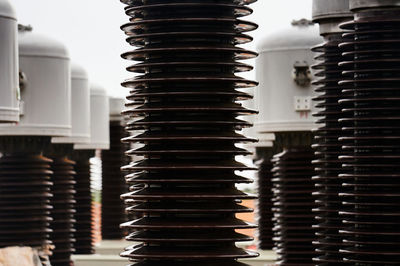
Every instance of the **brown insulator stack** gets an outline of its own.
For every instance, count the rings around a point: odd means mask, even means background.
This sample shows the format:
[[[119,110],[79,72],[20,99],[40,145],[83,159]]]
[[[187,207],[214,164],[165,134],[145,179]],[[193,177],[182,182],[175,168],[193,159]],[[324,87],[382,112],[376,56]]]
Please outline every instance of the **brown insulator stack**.
[[[325,42],[311,49],[317,54],[316,58],[319,62],[312,68],[316,71],[315,75],[319,78],[314,83],[318,87],[314,90],[320,94],[314,100],[319,111],[313,115],[318,118],[317,123],[318,128],[314,131],[316,143],[312,146],[315,150],[316,160],[313,162],[316,168],[316,175],[313,179],[316,185],[316,202],[318,207],[314,209],[317,222],[315,226],[317,233],[316,247],[317,255],[313,260],[319,265],[336,265],[344,261],[339,249],[347,245],[343,240],[343,236],[340,232],[345,226],[339,213],[345,209],[339,196],[339,192],[345,192],[339,175],[342,171],[342,162],[339,158],[342,153],[343,142],[338,140],[342,135],[342,124],[338,121],[346,115],[342,112],[343,105],[338,102],[347,96],[342,90],[350,87],[338,84],[342,77],[342,71],[346,69],[338,65],[343,59],[342,52],[338,45],[343,41],[342,35],[343,31],[339,28],[339,24],[352,19],[348,0],[313,0],[313,19],[320,24],[320,33]]]
[[[110,150],[103,150],[101,154],[102,162],[102,211],[101,215],[102,221],[102,239],[121,239],[125,236],[124,231],[120,229],[120,225],[128,220],[126,215],[124,203],[121,199],[119,195],[129,192],[123,175],[120,169],[123,166],[129,163],[128,157],[123,153],[130,147],[120,141],[120,140],[128,135],[120,121],[110,121]]]
[[[122,85],[131,89],[126,114],[131,117],[127,129],[134,134],[124,141],[142,145],[129,151],[128,155],[143,156],[142,160],[134,162],[123,168],[130,173],[126,177],[133,191],[122,196],[127,202],[129,211],[144,216],[121,225],[132,233],[126,239],[142,243],[128,248],[121,254],[137,265],[203,265],[242,265],[236,259],[254,257],[258,254],[236,247],[235,242],[250,241],[251,237],[238,233],[236,229],[254,228],[256,226],[236,218],[236,213],[253,211],[240,205],[240,201],[255,198],[238,190],[235,184],[251,182],[234,172],[252,169],[235,161],[235,156],[249,154],[245,149],[235,147],[237,143],[252,141],[236,131],[251,125],[237,116],[256,113],[243,107],[238,101],[249,99],[250,95],[236,89],[254,87],[258,83],[238,77],[234,73],[252,70],[251,66],[237,62],[237,60],[254,58],[257,54],[235,46],[253,40],[245,32],[253,30],[258,26],[238,18],[251,14],[252,10],[246,6],[255,0],[159,0],[137,1],[122,0],[127,4],[126,13],[131,18],[131,22],[121,27],[128,36],[128,42],[139,49],[123,54],[123,58],[138,62],[127,70],[140,74],[135,78],[125,81]]]
[[[28,246],[40,248],[51,243],[49,238],[51,217],[50,212],[52,208],[50,204],[52,183],[50,179],[52,172],[50,168],[51,160],[38,154],[21,153],[21,154],[4,155],[0,160],[0,247],[15,246]]]
[[[52,191],[53,196],[51,200],[51,204],[53,208],[51,211],[51,216],[53,220],[51,223],[51,227],[53,231],[50,235],[50,239],[55,247],[52,255],[50,258],[51,265],[56,266],[67,266],[71,265],[71,256],[74,251],[73,244],[75,240],[74,235],[75,230],[74,227],[75,219],[74,221],[75,209],[75,182],[74,177],[75,173],[74,168],[75,163],[65,157],[61,157],[57,158],[54,158],[51,167],[53,173],[52,180],[53,184]]]
[[[273,154],[272,146],[271,148],[262,148],[262,151],[260,154],[260,159],[256,163],[258,170],[258,185],[257,183],[258,191],[257,209],[258,225],[258,245],[259,249],[264,250],[271,250],[273,247],[273,232],[272,230],[273,226],[272,197],[273,199],[272,186],[272,171],[273,165],[271,161]],[[256,150],[261,150],[260,148]]]
[[[289,132],[287,133],[277,133],[274,150],[282,150],[284,151],[273,156],[272,182],[273,186],[273,197],[274,229],[274,248],[278,256],[277,264],[282,265],[315,265],[313,258],[316,254],[313,242],[316,239],[314,226],[316,222],[315,215],[312,210],[316,207],[315,198],[312,194],[315,192],[315,183],[311,178],[316,174],[312,162],[315,158],[313,151],[311,147],[312,135],[308,132]]]
[[[31,247],[40,253],[41,259],[43,263],[49,262],[47,256],[51,254],[50,249],[52,243],[50,237],[51,230],[50,225],[52,220],[51,215],[52,182],[51,178],[53,173],[51,169],[52,160],[43,156],[41,151],[45,150],[50,143],[50,137],[8,136],[2,136],[0,140],[0,148],[3,154],[0,160],[0,248],[15,246],[26,246]]]
[[[345,227],[339,214],[345,208],[342,203],[339,193],[345,191],[342,187],[342,180],[338,177],[342,170],[342,161],[339,160],[339,156],[342,155],[342,142],[338,140],[342,135],[339,120],[343,115],[339,101],[345,97],[342,91],[343,87],[337,84],[341,79],[341,74],[342,70],[338,65],[341,59],[341,54],[338,44],[343,38],[333,38],[320,46],[314,48],[313,51],[322,54],[316,57],[322,61],[314,68],[319,70],[316,75],[322,77],[314,83],[319,87],[315,90],[321,93],[315,100],[320,111],[313,116],[318,117],[317,123],[320,127],[315,132],[315,143],[313,146],[317,158],[314,163],[317,176],[313,177],[316,187],[315,197],[318,208],[314,209],[317,221],[316,227],[318,240],[315,243],[318,254],[315,260],[318,264],[325,265],[324,263],[338,263],[343,261],[339,249],[347,244],[342,242],[343,237],[339,231]]]
[[[93,212],[91,188],[91,169],[90,158],[94,157],[95,152],[90,150],[76,150],[74,155],[76,178],[75,177],[76,183],[75,188],[76,192],[75,197],[76,203],[75,207],[76,211],[75,218],[76,221],[75,226],[75,239],[76,241],[74,246],[75,250],[75,254],[90,254],[94,253],[94,235],[93,228],[94,224],[93,217]]]
[[[354,31],[343,35],[347,40],[340,45],[344,55],[351,58],[340,63],[351,69],[344,72],[343,84],[352,87],[344,90],[352,95],[340,102],[351,106],[346,106],[343,111],[351,117],[341,119],[346,137],[340,138],[347,142],[342,146],[346,154],[340,157],[345,160],[343,174],[343,186],[350,191],[341,194],[344,204],[348,209],[341,212],[343,216],[343,222],[348,227],[342,231],[345,236],[343,241],[350,245],[341,249],[345,261],[355,265],[398,265],[400,260],[400,189],[400,172],[399,168],[400,158],[400,111],[399,107],[400,99],[400,80],[399,76],[400,66],[400,8],[400,1],[387,1],[350,1],[350,7],[354,12],[354,21],[342,25],[342,29]]]

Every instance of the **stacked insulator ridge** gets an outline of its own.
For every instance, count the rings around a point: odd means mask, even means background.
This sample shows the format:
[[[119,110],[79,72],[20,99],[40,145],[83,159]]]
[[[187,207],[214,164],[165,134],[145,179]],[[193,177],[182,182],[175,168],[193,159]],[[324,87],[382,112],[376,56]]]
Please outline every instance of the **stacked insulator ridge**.
[[[356,12],[354,21],[342,25],[343,29],[355,31],[344,34],[346,41],[339,46],[343,49],[343,55],[351,58],[340,63],[350,69],[343,72],[344,77],[340,84],[351,86],[345,90],[351,96],[339,102],[348,105],[342,110],[351,117],[341,119],[345,136],[340,139],[347,142],[343,145],[344,155],[340,157],[345,160],[342,177],[344,186],[348,191],[341,194],[343,203],[347,210],[342,211],[343,222],[347,227],[342,230],[344,237],[343,241],[349,245],[341,249],[345,261],[357,265],[398,265],[400,260],[400,189],[400,172],[399,168],[400,158],[400,111],[399,107],[400,99],[400,80],[399,76],[400,66],[400,11],[397,7],[392,9],[375,9]]]
[[[50,212],[52,208],[50,204],[52,183],[50,179],[52,174],[50,167],[52,160],[37,154],[21,154],[5,155],[0,160],[0,247],[19,246],[28,246],[41,249],[50,244],[50,235],[51,231],[50,227],[51,217]]]
[[[75,206],[76,210],[75,218],[76,222],[75,227],[76,231],[75,236],[76,241],[74,246],[75,248],[75,254],[90,254],[94,253],[94,234],[93,230],[94,226],[93,217],[93,210],[91,188],[91,167],[90,158],[94,156],[94,152],[88,151],[76,151],[76,163],[75,167],[76,175],[76,184],[75,188],[76,192],[75,196],[76,204]]]
[[[271,250],[273,247],[273,230],[272,232],[273,225],[272,200],[273,196],[272,189],[272,173],[271,171],[273,166],[271,160],[271,156],[266,156],[257,161],[258,171],[258,197],[257,206],[258,228],[258,247],[262,250]]]
[[[236,60],[255,58],[256,53],[236,47],[249,42],[253,39],[244,33],[256,29],[256,24],[238,19],[253,12],[247,5],[255,0],[122,0],[128,5],[125,10],[131,22],[121,27],[128,36],[127,41],[138,49],[123,54],[123,58],[137,62],[127,70],[139,74],[137,78],[124,81],[123,86],[130,88],[126,114],[131,118],[126,128],[135,135],[124,140],[140,146],[127,152],[130,156],[143,156],[142,160],[134,162],[123,168],[130,173],[125,177],[132,191],[122,196],[128,205],[127,212],[144,216],[121,225],[129,231],[128,240],[142,243],[126,249],[121,255],[140,266],[161,265],[206,265],[244,265],[236,259],[258,256],[255,252],[246,251],[235,246],[235,242],[250,241],[251,237],[238,233],[236,229],[254,228],[254,225],[236,218],[237,213],[253,211],[241,205],[239,201],[255,198],[238,190],[235,184],[252,182],[236,174],[236,170],[248,170],[252,169],[234,160],[235,156],[250,154],[247,150],[236,147],[237,143],[254,141],[236,132],[251,125],[237,117],[256,113],[243,107],[238,101],[250,99],[250,95],[236,89],[254,87],[258,83],[235,76],[236,72],[250,71],[252,67]]]
[[[345,97],[345,94],[341,91],[347,87],[338,84],[342,77],[343,68],[338,65],[342,58],[341,51],[338,45],[342,40],[341,34],[333,34],[325,38],[326,42],[314,48],[313,51],[320,54],[315,58],[321,62],[312,67],[317,70],[316,76],[320,78],[313,83],[319,87],[315,90],[321,94],[314,100],[317,102],[316,106],[320,110],[314,115],[318,118],[317,123],[319,127],[314,131],[316,143],[312,146],[315,150],[316,160],[313,162],[316,168],[316,172],[317,176],[313,177],[316,187],[315,197],[317,206],[314,210],[317,222],[316,226],[317,234],[316,246],[317,256],[314,260],[318,265],[324,265],[328,264],[333,265],[342,262],[342,256],[339,250],[346,245],[340,232],[345,226],[338,212],[344,209],[339,193],[345,191],[342,187],[342,180],[338,177],[342,170],[342,162],[338,159],[342,152],[342,141],[339,141],[339,137],[342,136],[342,129],[339,119],[344,117],[339,100]]]
[[[315,265],[312,260],[315,255],[315,249],[313,242],[315,239],[315,230],[313,226],[315,223],[315,216],[312,211],[315,206],[315,198],[311,195],[315,190],[312,178],[315,173],[312,161],[314,158],[313,151],[309,148],[300,147],[286,149],[281,153],[274,156],[272,160],[274,166],[272,170],[274,178],[272,179],[273,187],[274,235],[275,251],[277,252],[279,265],[294,265],[298,266],[303,265]]]
[[[120,239],[124,237],[124,233],[120,228],[120,224],[121,224],[127,221],[127,217],[125,213],[125,207],[123,202],[120,197],[121,194],[128,192],[127,186],[123,175],[120,168],[128,163],[128,157],[124,154],[127,149],[127,145],[122,143],[121,144],[121,139],[127,136],[125,130],[120,121],[110,121],[110,150],[105,150],[101,152],[102,164],[102,239]]]
[[[53,254],[50,258],[51,265],[56,266],[68,266],[72,264],[71,255],[74,251],[73,245],[75,241],[74,236],[75,228],[74,230],[75,200],[75,182],[74,177],[75,173],[74,168],[75,163],[65,158],[54,158],[51,167],[53,174],[52,179],[53,183],[52,192],[53,196],[51,200],[51,204],[53,208],[51,211],[51,216],[53,220],[51,223],[51,227],[53,231],[50,235],[50,239],[55,247]]]

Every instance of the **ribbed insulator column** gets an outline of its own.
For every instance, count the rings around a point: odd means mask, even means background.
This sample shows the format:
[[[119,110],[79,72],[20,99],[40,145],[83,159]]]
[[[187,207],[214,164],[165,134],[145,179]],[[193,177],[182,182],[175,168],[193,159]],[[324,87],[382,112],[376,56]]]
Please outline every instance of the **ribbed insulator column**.
[[[343,187],[350,191],[341,194],[343,198],[343,203],[347,210],[340,212],[343,216],[343,223],[348,227],[342,231],[345,235],[344,242],[351,245],[342,249],[344,260],[354,265],[398,265],[400,260],[400,178],[400,111],[399,107],[400,99],[400,51],[399,47],[400,37],[400,9],[396,8],[388,9],[374,9],[356,12],[354,21],[343,25],[342,28],[355,31],[344,35],[347,40],[340,45],[345,55],[352,58],[342,62],[341,65],[349,67],[341,84],[351,86],[346,91],[352,95],[340,102],[351,105],[343,109],[351,117],[343,119],[345,136],[341,139],[348,142],[343,147],[346,155],[340,158],[349,161],[344,163],[343,180]]]
[[[258,167],[258,181],[257,185],[258,189],[257,212],[258,224],[258,245],[259,249],[264,250],[271,250],[273,247],[273,230],[272,232],[273,225],[272,200],[273,196],[272,189],[272,172],[271,172],[273,165],[271,161],[273,155],[272,148],[265,148],[266,152],[263,153],[262,156],[256,163]]]
[[[120,121],[110,121],[110,149],[102,151],[101,155],[102,161],[102,232],[102,239],[122,239],[125,235],[123,231],[120,227],[120,224],[127,222],[127,217],[125,210],[124,202],[121,200],[120,195],[128,192],[128,188],[126,184],[124,176],[121,171],[121,167],[129,163],[128,157],[124,153],[130,147],[125,144],[121,143],[121,139],[127,136],[124,127]]]
[[[36,248],[40,250],[51,244],[50,237],[51,230],[50,227],[51,217],[50,212],[52,209],[50,202],[52,196],[51,191],[52,183],[50,179],[52,174],[50,166],[53,161],[36,153],[30,154],[31,153],[16,153],[8,155],[4,155],[0,160],[0,247],[19,246],[28,246]]]
[[[314,156],[311,147],[301,147],[297,148],[289,148],[274,156],[272,160],[274,166],[272,170],[274,178],[272,179],[273,185],[274,237],[275,249],[278,255],[278,265],[315,265],[312,260],[315,255],[315,248],[312,243],[315,239],[315,230],[313,226],[315,223],[315,216],[312,211],[315,206],[315,198],[311,195],[315,190],[315,185],[312,179],[315,173],[312,163]]]
[[[238,77],[234,73],[252,70],[251,66],[236,61],[253,58],[257,55],[235,45],[249,43],[253,38],[243,33],[255,29],[257,25],[238,19],[253,12],[247,5],[255,0],[167,0],[127,1],[126,14],[131,17],[131,22],[121,27],[128,36],[128,42],[139,49],[123,54],[124,58],[139,62],[127,69],[140,75],[122,84],[131,89],[126,114],[131,117],[127,129],[134,133],[124,141],[142,145],[129,151],[128,155],[143,156],[142,160],[133,162],[124,168],[128,173],[127,180],[133,191],[122,196],[129,203],[128,211],[144,217],[123,224],[131,233],[126,239],[142,243],[126,249],[121,255],[141,266],[166,265],[205,265],[242,265],[237,259],[258,256],[255,252],[246,251],[235,246],[235,242],[250,241],[251,237],[239,233],[235,230],[256,227],[235,217],[236,213],[253,211],[240,205],[240,201],[255,198],[238,190],[234,184],[252,182],[234,172],[253,169],[236,161],[234,156],[250,154],[246,150],[236,147],[237,143],[253,141],[236,132],[251,125],[237,116],[256,113],[243,107],[239,101],[249,99],[250,95],[236,89],[254,87],[258,83]]]
[[[94,238],[93,225],[94,227],[91,187],[91,169],[90,158],[94,157],[94,151],[78,150],[80,151],[75,151],[74,158],[76,163],[75,167],[76,177],[76,193],[75,197],[76,203],[75,207],[76,211],[75,219],[76,221],[75,227],[76,231],[75,236],[76,241],[74,246],[75,248],[75,254],[90,254],[94,253]]]
[[[317,207],[314,211],[316,215],[317,223],[315,227],[317,230],[317,239],[315,242],[316,246],[317,256],[314,260],[318,265],[335,265],[344,261],[339,251],[343,247],[347,245],[343,240],[343,236],[340,232],[345,226],[339,213],[347,208],[342,203],[339,193],[347,191],[342,186],[342,179],[338,177],[342,170],[342,161],[339,160],[339,156],[343,154],[342,149],[343,142],[338,140],[342,135],[342,126],[339,122],[339,118],[343,118],[346,114],[342,112],[343,105],[338,104],[340,100],[346,98],[347,94],[341,91],[349,87],[338,84],[342,77],[342,72],[344,68],[339,66],[339,62],[343,60],[342,52],[337,45],[344,40],[339,32],[338,34],[331,34],[325,37],[326,42],[312,49],[319,54],[316,58],[320,62],[313,67],[317,71],[316,76],[320,78],[314,82],[319,87],[315,90],[321,94],[314,100],[317,102],[316,106],[320,109],[314,116],[318,117],[317,123],[319,127],[314,131],[316,144],[312,145],[315,150],[316,159],[313,163],[315,164],[317,176],[313,177],[316,185],[316,192],[315,192]]]
[[[74,177],[75,173],[74,168],[75,163],[72,161],[64,157],[60,157],[58,158],[54,158],[51,167],[53,174],[52,178],[53,184],[52,190],[53,197],[51,200],[51,204],[53,208],[51,211],[51,216],[53,220],[51,223],[51,227],[53,231],[50,235],[50,239],[55,247],[53,254],[50,258],[51,266],[68,266],[72,264],[71,256],[74,251],[73,244],[75,242],[74,235],[75,230],[74,227],[75,219],[74,221],[75,209],[75,182]]]

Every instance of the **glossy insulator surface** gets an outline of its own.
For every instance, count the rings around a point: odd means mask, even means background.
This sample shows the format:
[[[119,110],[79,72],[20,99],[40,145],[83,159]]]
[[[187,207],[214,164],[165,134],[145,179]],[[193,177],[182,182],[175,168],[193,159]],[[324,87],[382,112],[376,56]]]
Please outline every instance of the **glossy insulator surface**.
[[[343,257],[339,250],[348,244],[343,243],[343,236],[340,232],[345,226],[339,213],[345,209],[338,193],[347,191],[342,186],[342,179],[338,177],[342,170],[342,162],[338,157],[343,154],[342,149],[343,142],[338,139],[343,136],[342,131],[342,125],[338,120],[349,115],[342,112],[343,105],[338,102],[346,97],[349,93],[343,92],[344,89],[348,89],[349,85],[338,85],[339,81],[342,80],[342,71],[346,69],[338,64],[343,60],[342,52],[338,45],[343,41],[341,33],[326,36],[323,44],[313,48],[313,51],[317,53],[316,59],[319,60],[318,64],[312,67],[317,71],[316,75],[319,79],[313,83],[318,86],[316,90],[320,95],[314,99],[316,102],[316,106],[320,110],[314,115],[318,118],[317,122],[318,128],[314,131],[315,137],[315,143],[313,147],[315,151],[316,160],[313,161],[317,175],[313,177],[316,187],[315,197],[317,206],[314,210],[316,217],[317,223],[315,227],[317,231],[317,239],[315,242],[317,255],[314,259],[317,265],[336,265],[343,262]]]
[[[50,205],[52,184],[51,179],[52,172],[50,168],[51,160],[40,155],[32,154],[14,154],[3,156],[0,160],[0,247],[19,246],[28,246],[41,249],[51,244],[50,237],[51,230],[50,227],[52,206]]]
[[[274,166],[272,170],[273,174],[273,190],[274,234],[274,248],[278,255],[278,265],[315,265],[313,258],[316,254],[313,242],[316,238],[315,233],[315,215],[312,210],[316,207],[314,195],[312,195],[315,190],[315,184],[311,177],[315,175],[314,167],[311,161],[315,158],[311,148],[294,148],[286,149],[281,153],[274,156],[272,160]]]
[[[348,105],[342,110],[351,116],[342,119],[345,136],[340,139],[347,142],[342,146],[345,152],[341,159],[346,160],[343,164],[343,187],[349,190],[345,193],[341,193],[343,204],[347,209],[341,212],[346,228],[341,231],[345,236],[343,241],[349,245],[341,249],[345,261],[355,265],[398,265],[400,260],[400,178],[400,89],[400,19],[400,11],[397,7],[391,9],[375,9],[356,12],[354,21],[342,25],[343,28],[353,32],[344,34],[345,40],[340,46],[343,50],[343,54],[351,58],[341,61],[341,65],[349,67],[344,73],[344,78],[340,83],[351,87],[345,91],[350,92],[350,96],[340,102]]]
[[[259,249],[264,250],[271,250],[273,247],[273,230],[272,232],[273,225],[272,200],[273,196],[272,189],[272,172],[271,172],[273,165],[271,161],[272,155],[270,156],[265,156],[256,162],[258,169],[258,181],[257,185],[258,189],[257,212],[258,224],[258,245]]]
[[[124,167],[128,173],[126,179],[132,190],[122,196],[128,206],[126,211],[143,217],[123,224],[122,227],[129,230],[128,240],[141,243],[125,249],[122,255],[137,265],[242,265],[236,259],[258,256],[255,252],[246,251],[235,246],[235,242],[250,241],[251,237],[238,233],[236,229],[254,228],[254,225],[236,218],[237,213],[254,211],[241,205],[240,201],[255,198],[238,190],[234,184],[252,182],[236,174],[235,170],[242,171],[252,169],[235,160],[235,156],[250,154],[247,150],[238,147],[234,144],[255,141],[244,136],[237,131],[251,125],[237,116],[256,113],[243,107],[239,100],[251,99],[250,95],[238,89],[256,86],[256,82],[237,77],[236,72],[250,71],[252,67],[237,60],[254,58],[257,54],[236,46],[253,40],[245,32],[253,30],[257,27],[254,23],[244,21],[239,18],[253,13],[248,5],[255,0],[166,0],[132,1],[126,0],[126,12],[131,22],[121,27],[128,36],[127,42],[138,48],[121,56],[136,63],[127,69],[139,75],[122,83],[124,87],[130,88],[126,113],[130,118],[127,128],[133,135],[123,140],[128,143],[137,145],[126,154],[143,158]]]
[[[60,157],[58,158],[53,158],[53,162],[51,164],[51,169],[53,172],[52,179],[53,185],[51,191],[53,195],[51,202],[53,208],[51,211],[51,216],[53,220],[50,225],[53,231],[50,235],[50,238],[54,246],[53,254],[50,258],[51,266],[68,266],[72,264],[71,256],[74,251],[73,244],[75,240],[74,235],[75,230],[74,227],[75,219],[74,221],[75,209],[75,185],[76,183],[74,177],[75,173],[74,168],[75,163],[72,161],[64,157]]]
[[[101,155],[102,163],[102,212],[101,216],[102,220],[102,239],[121,239],[126,235],[120,227],[121,223],[128,222],[124,203],[119,196],[129,191],[125,180],[124,175],[121,171],[121,167],[129,163],[129,159],[124,153],[130,147],[122,142],[120,140],[128,135],[120,121],[110,121],[110,149],[102,151]]]
[[[75,218],[76,221],[75,226],[75,239],[76,241],[74,245],[75,250],[75,254],[90,254],[94,253],[94,234],[93,230],[94,226],[93,207],[91,189],[91,167],[90,158],[94,156],[94,153],[78,151],[75,152],[80,154],[74,158],[75,162],[76,182],[75,188],[76,192],[75,197],[76,203],[75,207],[76,211]]]

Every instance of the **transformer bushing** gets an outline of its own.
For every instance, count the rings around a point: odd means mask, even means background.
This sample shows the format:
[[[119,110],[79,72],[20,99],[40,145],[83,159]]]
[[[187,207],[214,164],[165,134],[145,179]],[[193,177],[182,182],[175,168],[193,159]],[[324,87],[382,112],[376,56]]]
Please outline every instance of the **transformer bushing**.
[[[271,209],[273,217],[274,248],[277,252],[279,265],[312,265],[312,258],[315,254],[312,243],[315,238],[314,221],[311,217],[314,199],[311,194],[314,189],[314,184],[312,180],[313,173],[311,163],[313,156],[311,148],[311,130],[314,126],[315,119],[311,114],[315,109],[312,103],[312,98],[316,95],[311,82],[314,76],[311,66],[315,63],[310,48],[322,41],[316,28],[311,21],[303,19],[293,22],[291,27],[265,37],[257,47],[260,55],[257,61],[257,76],[260,82],[256,95],[257,106],[260,110],[260,114],[256,122],[256,128],[260,136],[269,133],[274,133],[275,138],[272,150],[274,155],[272,171],[259,178],[259,183],[264,183],[261,178],[270,178],[271,191],[260,191],[260,198],[270,197],[272,204]],[[259,209],[259,213],[267,216],[271,215],[267,210]],[[293,186],[299,184],[298,190]],[[260,221],[267,220],[261,216]],[[273,159],[267,157],[263,161]],[[298,203],[293,198],[299,199]],[[267,237],[258,236],[262,239]],[[260,233],[264,231],[260,229]]]
[[[124,153],[129,149],[129,145],[121,142],[121,139],[127,137],[128,134],[125,130],[125,122],[123,117],[121,114],[124,108],[125,99],[121,98],[110,97],[110,149],[102,151],[101,155],[102,163],[102,227],[102,239],[121,239],[125,236],[125,232],[120,228],[120,224],[128,221],[127,215],[126,215],[124,202],[121,200],[120,195],[129,191],[125,180],[124,175],[121,171],[121,167],[129,163],[128,156]]]
[[[76,222],[75,226],[76,230],[75,237],[75,254],[90,254],[94,253],[94,227],[95,223],[94,216],[94,208],[92,200],[91,181],[91,175],[92,171],[91,166],[90,159],[95,156],[95,151],[100,150],[109,149],[110,142],[109,127],[109,101],[105,89],[98,85],[91,84],[90,87],[90,141],[86,143],[75,144],[73,158],[76,163],[75,167],[76,173],[76,213],[75,218]]]
[[[273,196],[272,191],[272,172],[271,172],[273,165],[271,161],[274,154],[272,140],[269,146],[256,147],[256,151],[257,157],[255,163],[258,169],[257,187],[258,191],[257,208],[256,213],[258,225],[258,245],[259,249],[264,250],[271,250],[273,247],[273,223],[272,200]]]
[[[350,7],[354,13],[354,21],[342,24],[341,28],[349,32],[344,34],[344,40],[339,46],[342,50],[344,58],[339,64],[345,68],[340,84],[347,87],[343,91],[349,95],[339,102],[344,104],[343,112],[348,115],[341,119],[344,135],[340,139],[344,141],[343,146],[344,154],[340,157],[343,161],[343,169],[341,175],[343,186],[347,191],[341,193],[343,205],[347,208],[340,212],[347,227],[341,231],[344,235],[343,241],[349,245],[342,248],[343,260],[354,265],[397,265],[400,259],[400,248],[398,236],[400,232],[399,184],[399,124],[400,120],[398,107],[399,101],[399,43],[399,29],[400,1],[372,1],[350,1]]]
[[[0,0],[0,34],[1,38],[0,43],[0,100],[0,123],[19,122],[19,102],[20,94],[18,80],[18,62],[17,19],[13,8],[8,0]]]
[[[313,178],[316,184],[316,190],[315,194],[318,207],[314,210],[317,221],[316,227],[317,233],[316,247],[317,255],[313,260],[319,265],[336,265],[343,262],[343,257],[339,250],[348,244],[343,242],[343,236],[340,231],[347,227],[338,213],[348,208],[342,204],[339,194],[347,189],[342,187],[342,179],[338,177],[342,170],[342,162],[338,157],[343,154],[342,149],[343,142],[338,140],[343,134],[339,120],[348,114],[342,112],[343,105],[338,102],[347,97],[349,93],[343,93],[343,89],[350,87],[338,84],[342,77],[343,68],[339,66],[339,62],[343,60],[342,52],[338,45],[343,41],[343,30],[338,27],[341,23],[352,20],[353,16],[349,9],[349,0],[334,1],[326,0],[313,0],[313,18],[320,26],[320,33],[324,38],[324,42],[313,49],[319,62],[313,68],[317,71],[316,75],[318,79],[313,83],[317,86],[316,91],[320,94],[314,99],[318,110],[314,115],[318,118],[317,122],[318,128],[314,131],[315,137],[315,142],[313,146],[316,156],[315,164],[317,175]]]
[[[52,191],[53,197],[50,202],[53,208],[51,211],[52,220],[51,227],[53,231],[50,235],[51,240],[54,246],[50,260],[52,266],[68,266],[72,263],[71,256],[75,250],[73,246],[75,242],[75,217],[76,213],[75,206],[76,202],[75,197],[76,192],[75,187],[76,183],[75,178],[75,162],[70,159],[73,155],[73,145],[90,141],[90,97],[88,76],[85,70],[77,64],[71,64],[71,84],[72,124],[71,135],[67,137],[53,137],[51,145],[45,154],[54,161],[51,168],[53,172],[52,180],[53,184]]]
[[[58,136],[68,136],[71,132],[70,66],[68,53],[65,46],[47,37],[33,33],[31,27],[20,26],[19,47],[19,60],[20,72],[23,73],[21,96],[21,104],[22,108],[20,123],[13,125],[0,125],[0,147],[3,156],[0,160],[1,169],[0,174],[0,202],[2,217],[0,221],[0,231],[1,247],[12,246],[29,246],[39,250],[41,254],[48,254],[52,243],[51,234],[55,233],[51,228],[53,222],[52,215],[53,183],[52,160],[43,156],[43,152],[49,148],[51,137]]]
[[[255,24],[240,19],[252,13],[248,5],[255,0],[195,0],[191,1],[169,0],[154,0],[148,1],[122,0],[128,6],[124,9],[131,22],[122,26],[130,44],[140,48],[122,55],[126,59],[139,62],[129,67],[127,71],[139,73],[137,78],[126,80],[122,85],[131,89],[128,99],[126,114],[130,116],[127,129],[135,135],[124,139],[125,143],[142,144],[127,153],[131,155],[144,157],[124,167],[128,172],[127,179],[131,192],[123,195],[130,213],[139,214],[141,218],[126,223],[122,226],[130,231],[127,240],[142,243],[128,248],[121,254],[138,266],[153,265],[176,266],[191,265],[196,266],[227,265],[231,266],[244,265],[236,260],[243,258],[256,257],[257,253],[236,247],[235,242],[250,241],[251,237],[236,232],[237,229],[255,228],[255,226],[236,218],[234,214],[253,210],[238,204],[242,200],[255,198],[236,189],[235,184],[252,182],[234,172],[253,169],[235,161],[235,156],[249,154],[247,150],[236,147],[236,143],[255,141],[235,132],[250,125],[236,117],[256,113],[241,106],[238,101],[249,99],[250,95],[236,89],[257,86],[256,82],[237,77],[234,73],[252,70],[251,66],[236,61],[256,57],[256,53],[239,48],[235,45],[251,42],[252,38],[244,33],[258,28]]]

